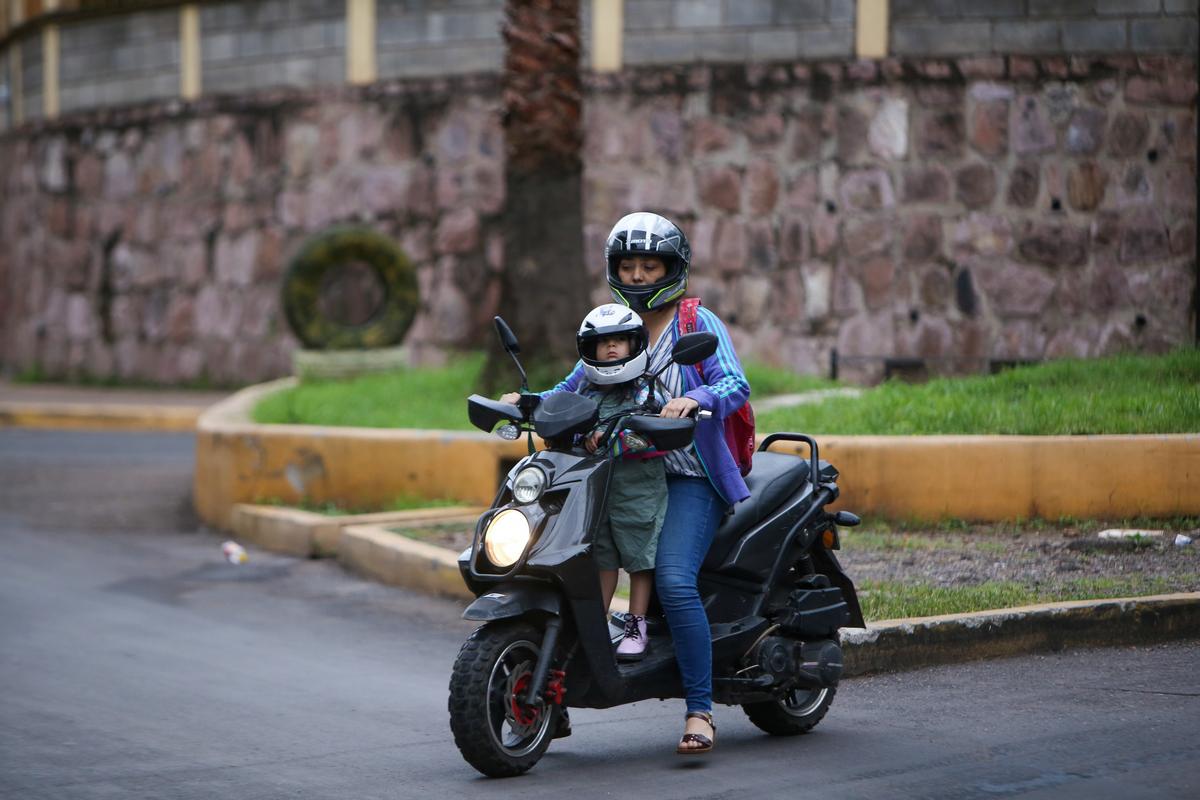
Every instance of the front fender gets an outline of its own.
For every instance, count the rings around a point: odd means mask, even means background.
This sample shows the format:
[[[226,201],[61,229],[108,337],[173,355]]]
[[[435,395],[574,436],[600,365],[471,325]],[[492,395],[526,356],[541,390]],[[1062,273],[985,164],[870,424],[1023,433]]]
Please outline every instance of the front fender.
[[[522,582],[501,584],[492,591],[477,598],[463,613],[463,619],[485,622],[522,616],[531,611],[540,611],[561,617],[562,601],[561,593],[548,584]]]

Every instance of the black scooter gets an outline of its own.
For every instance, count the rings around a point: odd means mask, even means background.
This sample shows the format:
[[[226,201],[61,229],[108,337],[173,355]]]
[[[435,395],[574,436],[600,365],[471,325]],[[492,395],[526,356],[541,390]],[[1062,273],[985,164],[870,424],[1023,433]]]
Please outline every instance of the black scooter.
[[[594,400],[564,392],[544,399],[529,392],[512,330],[497,316],[495,327],[522,376],[522,392],[515,406],[475,395],[468,399],[469,418],[475,427],[516,440],[524,430],[539,433],[547,447],[522,459],[509,474],[489,510],[478,521],[472,546],[458,558],[463,578],[477,598],[462,616],[484,623],[463,643],[450,680],[449,713],[454,739],[466,761],[485,775],[496,777],[519,775],[535,765],[561,730],[566,707],[607,708],[646,699],[683,697],[669,630],[661,618],[650,620],[646,657],[635,663],[617,663],[591,544],[596,524],[606,510],[613,457],[604,443],[619,430],[631,431],[662,451],[690,445],[696,420],[658,417],[655,406],[601,421]],[[755,725],[774,736],[808,732],[824,717],[835,695],[843,668],[838,629],[864,625],[855,589],[831,551],[839,548],[837,526],[855,526],[860,520],[850,512],[825,510],[839,496],[837,469],[819,458],[817,442],[803,434],[775,433],[761,442],[747,480],[752,496],[735,507],[718,528],[698,580],[712,632],[714,701],[741,706]],[[680,336],[671,356],[677,364],[696,364],[716,351],[716,336],[703,332]],[[766,451],[777,440],[807,443],[810,459]],[[603,424],[606,433],[593,454],[577,444],[577,437]]]

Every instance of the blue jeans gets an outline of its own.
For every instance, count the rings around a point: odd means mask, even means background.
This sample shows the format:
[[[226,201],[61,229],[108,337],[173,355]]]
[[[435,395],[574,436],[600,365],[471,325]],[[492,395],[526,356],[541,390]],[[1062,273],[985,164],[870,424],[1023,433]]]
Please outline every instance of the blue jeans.
[[[710,711],[712,706],[712,655],[709,623],[698,592],[698,573],[727,506],[707,479],[667,475],[668,508],[659,539],[655,570],[656,590],[670,629],[686,699],[688,711]]]

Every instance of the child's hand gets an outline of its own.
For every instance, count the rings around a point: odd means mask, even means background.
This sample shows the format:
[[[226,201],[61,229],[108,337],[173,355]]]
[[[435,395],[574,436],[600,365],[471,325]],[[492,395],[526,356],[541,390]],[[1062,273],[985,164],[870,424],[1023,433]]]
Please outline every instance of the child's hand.
[[[519,392],[510,392],[501,395],[499,399],[500,402],[514,405],[518,403],[520,396]]]
[[[590,453],[595,452],[598,446],[599,441],[602,435],[602,431],[595,431],[587,436],[584,443],[586,450]]]

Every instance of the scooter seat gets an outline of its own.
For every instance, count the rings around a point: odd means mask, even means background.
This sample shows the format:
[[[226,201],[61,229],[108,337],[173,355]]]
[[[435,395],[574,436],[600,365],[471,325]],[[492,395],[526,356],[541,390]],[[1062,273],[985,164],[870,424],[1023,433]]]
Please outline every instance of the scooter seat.
[[[769,516],[789,496],[798,490],[809,477],[809,461],[800,457],[765,451],[755,452],[753,459],[753,468],[746,480],[751,496],[735,506],[732,514],[724,519],[714,535],[714,539],[703,564],[702,570],[714,570],[721,566],[730,551],[743,534]]]

